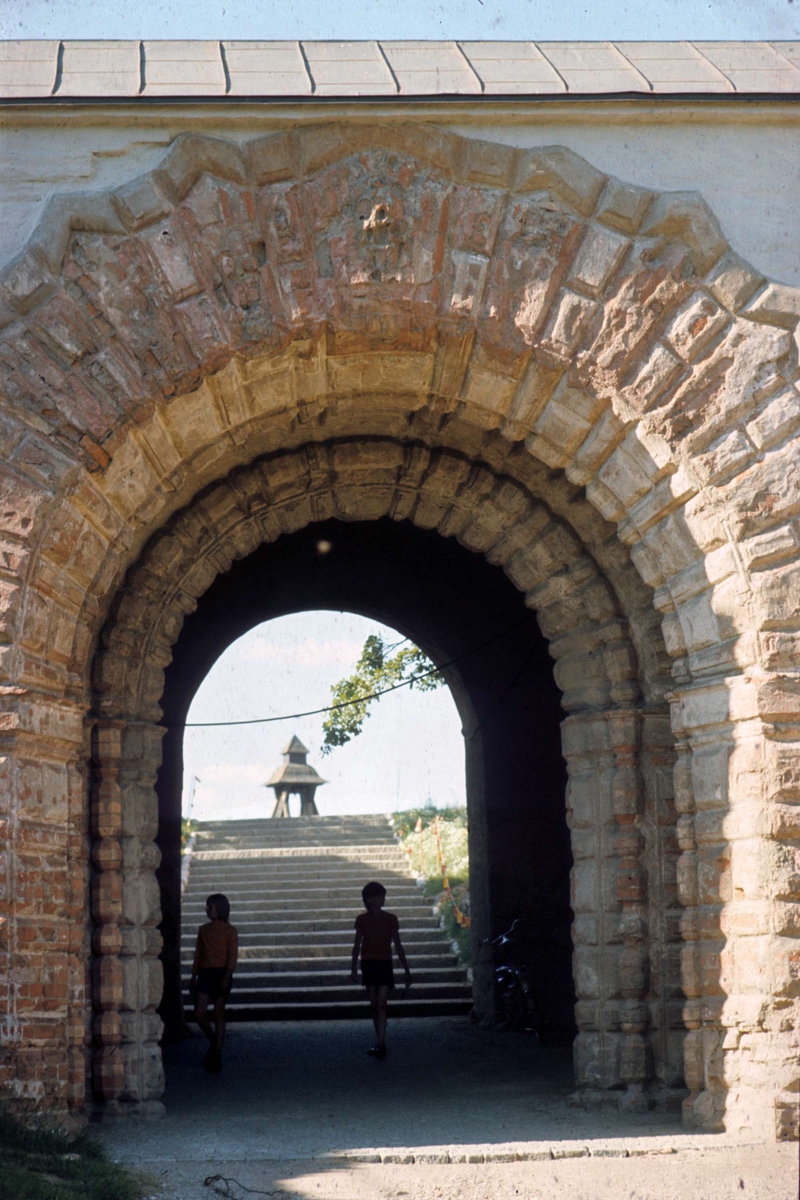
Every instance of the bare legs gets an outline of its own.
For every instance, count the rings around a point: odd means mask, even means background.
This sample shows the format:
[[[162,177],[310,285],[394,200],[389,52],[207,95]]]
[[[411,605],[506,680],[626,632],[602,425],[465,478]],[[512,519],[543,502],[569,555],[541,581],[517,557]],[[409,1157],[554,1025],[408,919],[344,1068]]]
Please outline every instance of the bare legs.
[[[221,997],[216,999],[214,1003],[214,1024],[213,1028],[207,1014],[209,1002],[209,996],[204,993],[198,993],[195,1000],[195,1018],[200,1028],[209,1041],[211,1050],[219,1061],[221,1053],[224,1042],[226,1029],[225,1020],[225,1000]]]
[[[383,986],[375,987],[371,986],[367,988],[368,999],[372,1008],[372,1014],[376,1035],[376,1044],[378,1048],[385,1050],[385,1043],[388,1012],[388,1002],[389,986]]]

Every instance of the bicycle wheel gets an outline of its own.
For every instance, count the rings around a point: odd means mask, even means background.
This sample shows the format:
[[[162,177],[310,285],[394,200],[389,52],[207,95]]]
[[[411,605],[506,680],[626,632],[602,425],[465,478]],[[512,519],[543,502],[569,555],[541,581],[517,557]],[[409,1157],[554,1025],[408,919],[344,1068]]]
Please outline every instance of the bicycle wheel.
[[[526,997],[519,981],[515,980],[503,988],[499,993],[500,1008],[506,1027],[515,1030],[520,1030],[526,1028],[529,1022],[528,1006]]]

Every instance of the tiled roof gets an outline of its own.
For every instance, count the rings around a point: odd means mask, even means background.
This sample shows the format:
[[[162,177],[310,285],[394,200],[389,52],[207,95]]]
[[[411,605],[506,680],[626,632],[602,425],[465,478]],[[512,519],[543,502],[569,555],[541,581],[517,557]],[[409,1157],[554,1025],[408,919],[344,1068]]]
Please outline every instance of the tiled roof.
[[[50,41],[0,41],[0,98],[15,100],[34,98],[284,97],[583,96],[621,95],[800,95],[800,42],[617,42],[297,41],[269,42],[205,41]]]

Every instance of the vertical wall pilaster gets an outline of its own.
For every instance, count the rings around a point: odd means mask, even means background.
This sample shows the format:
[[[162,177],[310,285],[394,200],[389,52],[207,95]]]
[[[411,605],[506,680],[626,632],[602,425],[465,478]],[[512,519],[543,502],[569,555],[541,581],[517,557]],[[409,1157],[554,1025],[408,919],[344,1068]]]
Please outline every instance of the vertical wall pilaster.
[[[619,857],[615,892],[620,906],[619,933],[623,946],[620,956],[620,1026],[622,1033],[620,1048],[620,1078],[627,1088],[620,1099],[620,1107],[627,1111],[646,1111],[649,1103],[645,1090],[652,1076],[652,1053],[647,1035],[651,1013],[646,1002],[650,982],[647,907],[647,879],[642,828],[644,797],[639,761],[642,723],[641,714],[633,709],[609,713],[607,718],[615,765],[612,788],[614,814],[618,828],[616,844]]]
[[[613,789],[616,762],[605,713],[571,714],[563,723],[563,752],[568,766],[567,816],[574,860],[571,893],[573,913],[573,972],[577,996],[576,1019],[579,1031],[573,1049],[579,1100],[588,1105],[601,1102],[608,1091],[621,1087],[620,1060],[622,1033],[620,1021],[620,964],[619,901],[617,895],[618,863]]]
[[[677,865],[678,896],[683,908],[679,927],[684,941],[681,951],[681,982],[684,995],[683,1020],[687,1031],[684,1040],[684,1082],[690,1093],[683,1103],[683,1119],[685,1124],[692,1125],[695,1104],[704,1088],[703,1024],[702,987],[699,940],[697,844],[695,838],[695,809],[691,775],[691,748],[682,728],[680,705],[673,703],[673,726],[676,737],[676,760],[674,768],[674,786],[676,810],[678,814],[677,839],[681,853]]]
[[[92,909],[94,924],[93,946],[94,956],[93,976],[94,1030],[93,1085],[96,1098],[105,1102],[106,1112],[123,1111],[130,1106],[156,1114],[164,1110],[160,1102],[164,1081],[159,1042],[162,1026],[156,1010],[161,998],[163,982],[159,953],[161,948],[159,892],[155,874],[160,855],[154,841],[158,827],[158,807],[153,785],[160,757],[161,730],[152,724],[101,718],[94,731],[95,776],[92,807],[93,861]]]
[[[154,786],[161,755],[162,729],[150,723],[128,721],[122,739],[122,763],[119,777],[122,799],[122,899],[120,960],[122,965],[121,1054],[124,1066],[122,1099],[142,1112],[157,1114],[164,1110],[160,1101],[165,1086],[160,1044],[163,1025],[157,1011],[163,992],[163,968],[159,957],[163,941],[158,926],[161,919],[160,892],[156,876],[161,854],[155,842],[158,831],[158,803]]]
[[[122,736],[125,726],[124,721],[103,719],[96,723],[92,737],[92,758],[94,773],[91,802],[92,863],[94,871],[91,890],[92,940],[92,1001],[94,1013],[92,1031],[92,1085],[95,1099],[105,1102],[108,1112],[118,1108],[124,1085],[124,1073],[121,1047],[122,964],[120,958],[122,939],[120,924],[122,917],[122,795],[119,778],[122,761]]]
[[[656,710],[643,713],[640,765],[644,795],[645,864],[647,875],[647,909],[650,980],[648,999],[650,1014],[649,1040],[653,1058],[653,1078],[650,1087],[658,1103],[676,1107],[684,1096],[683,1040],[686,1032],[682,1011],[684,998],[680,980],[680,954],[682,946],[680,919],[682,915],[677,888],[677,865],[679,850],[676,834],[677,815],[674,797],[675,747],[668,710]]]
[[[572,894],[575,986],[578,994],[576,1013],[579,1032],[575,1045],[575,1062],[580,1101],[586,1104],[612,1102],[625,1111],[646,1111],[656,1091],[660,1100],[682,1083],[682,1025],[678,992],[676,888],[661,894],[665,879],[672,878],[673,866],[661,861],[666,854],[675,862],[674,815],[671,780],[672,736],[665,713],[629,708],[569,716],[564,723],[563,747],[569,770],[568,815],[574,859]],[[657,970],[651,969],[656,936]]]

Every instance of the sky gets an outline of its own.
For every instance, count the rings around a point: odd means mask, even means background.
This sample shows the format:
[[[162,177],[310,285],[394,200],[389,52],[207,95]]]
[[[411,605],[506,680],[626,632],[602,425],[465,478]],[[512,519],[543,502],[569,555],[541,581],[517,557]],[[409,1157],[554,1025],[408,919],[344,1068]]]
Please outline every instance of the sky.
[[[407,0],[401,4],[394,0],[284,0],[279,3],[260,0],[135,0],[0,0],[0,37],[88,39],[110,38],[311,39],[566,39],[662,40],[793,39],[800,37],[800,0],[657,0],[490,0]]]
[[[390,812],[431,802],[438,807],[465,804],[464,751],[460,719],[447,687],[430,692],[401,689],[375,703],[361,735],[323,758],[320,752],[323,734],[321,716],[257,726],[186,730],[185,743],[184,815],[187,811],[195,775],[192,816],[201,820],[270,816],[275,793],[262,786],[282,760],[280,752],[295,733],[311,751],[308,760],[329,783],[317,790],[317,806],[323,814]],[[368,633],[382,633],[391,644],[401,641],[402,634],[353,613],[311,612],[283,617],[258,626],[232,644],[217,661],[195,696],[186,721],[222,721],[275,716],[318,708],[330,703],[330,685],[353,671]],[[299,798],[290,800],[292,816],[299,811]]]

